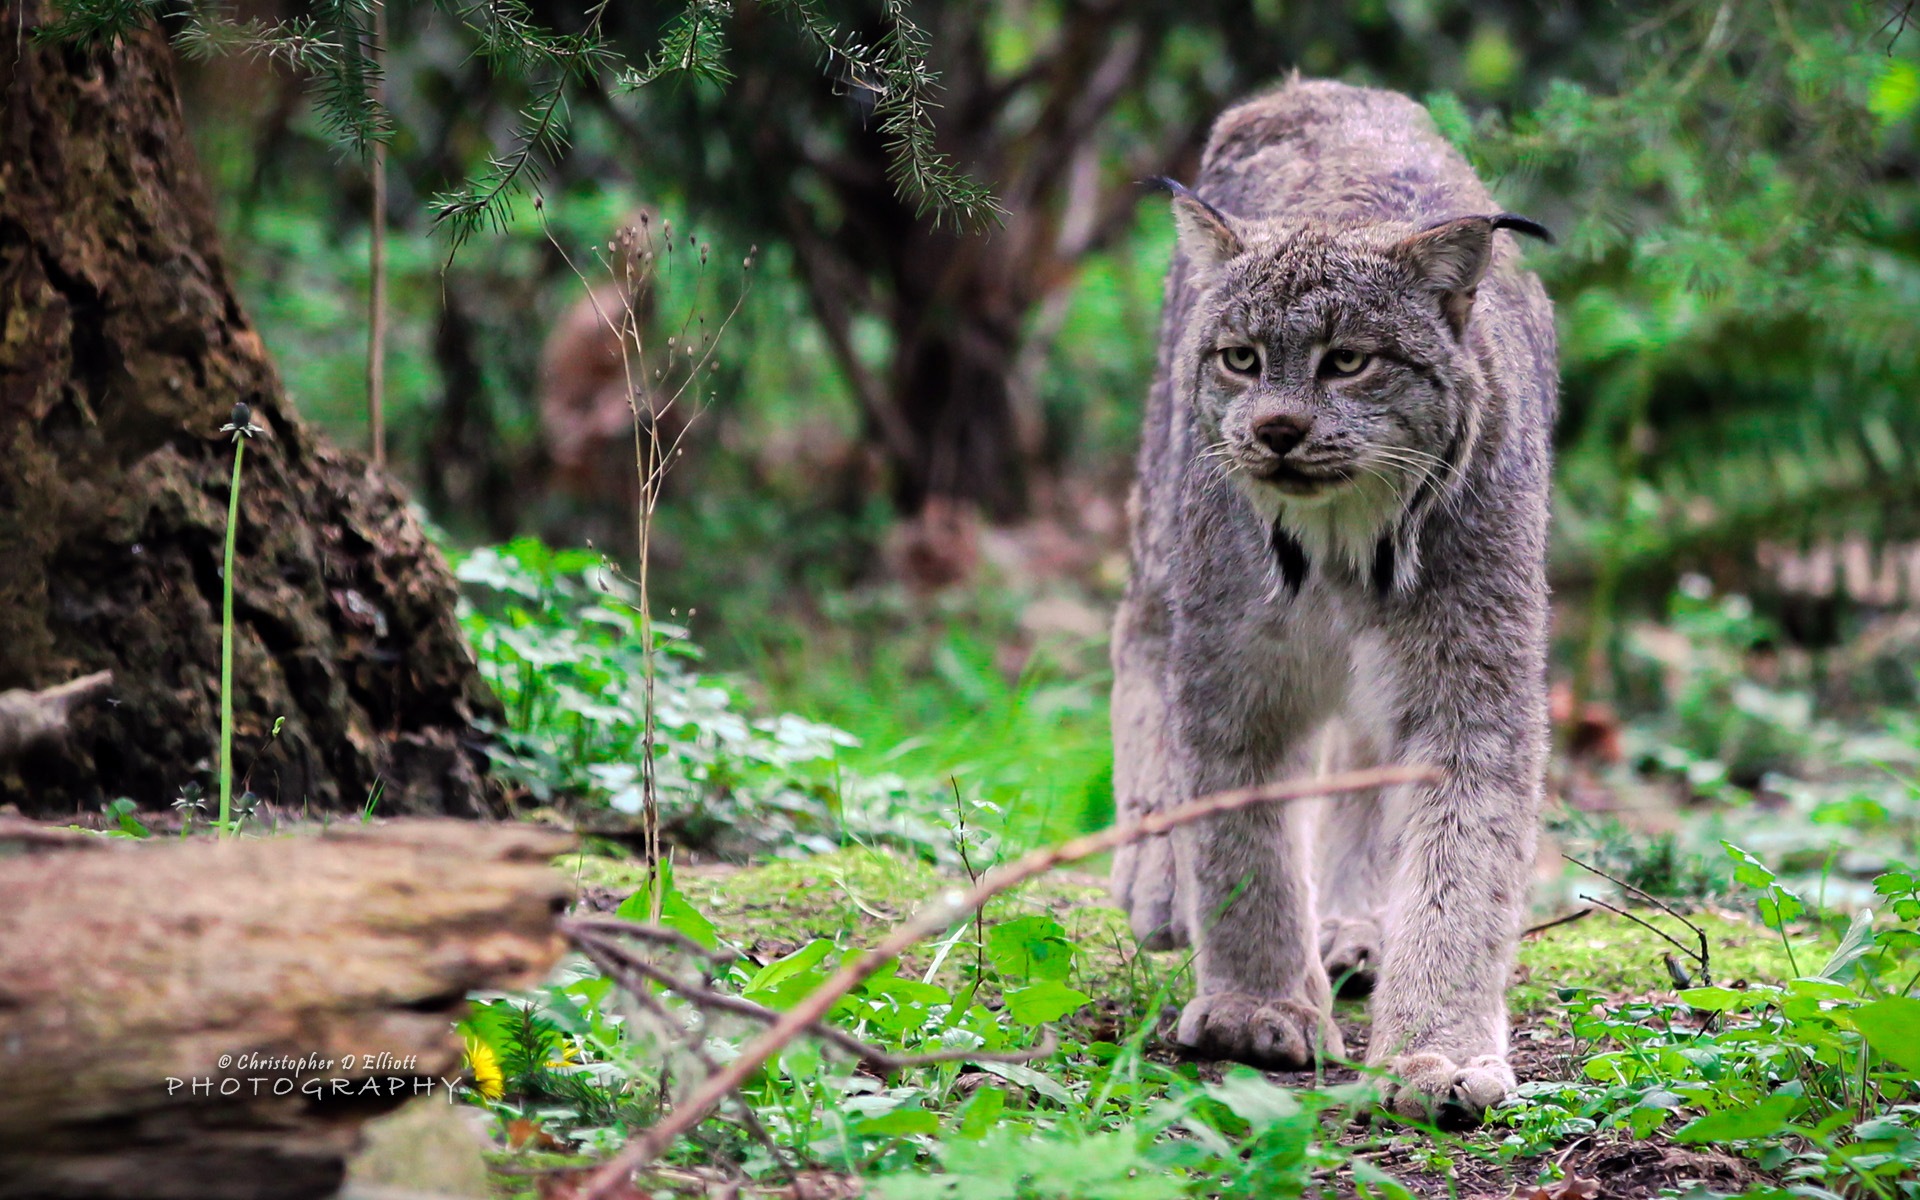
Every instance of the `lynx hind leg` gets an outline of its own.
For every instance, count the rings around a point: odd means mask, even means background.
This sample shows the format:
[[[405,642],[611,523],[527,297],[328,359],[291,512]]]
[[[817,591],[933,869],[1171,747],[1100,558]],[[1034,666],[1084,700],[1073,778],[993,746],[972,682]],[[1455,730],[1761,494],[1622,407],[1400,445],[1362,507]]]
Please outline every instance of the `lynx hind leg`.
[[[1111,885],[1116,902],[1129,916],[1129,925],[1141,948],[1155,951],[1176,949],[1188,944],[1188,934],[1177,904],[1171,845],[1166,837],[1160,835],[1115,853]]]
[[[1343,996],[1365,995],[1372,990],[1379,962],[1388,874],[1383,862],[1389,815],[1383,796],[1377,790],[1331,798],[1323,802],[1319,832],[1317,889],[1320,955],[1332,985]],[[1326,774],[1378,765],[1372,741],[1350,722],[1334,722],[1322,736],[1319,772]]]
[[[1124,603],[1116,623],[1114,646],[1115,680],[1112,701],[1114,752],[1113,783],[1117,820],[1132,821],[1158,809],[1167,797],[1173,796],[1173,768],[1168,754],[1164,704],[1158,677],[1158,659],[1143,642],[1149,636],[1129,628],[1130,605]],[[1163,951],[1187,945],[1189,938],[1177,900],[1172,844],[1163,834],[1120,848],[1114,855],[1110,885],[1116,904],[1129,914],[1130,927],[1143,948]]]
[[[1174,856],[1171,841],[1166,835],[1157,835],[1118,849],[1114,856],[1110,886],[1116,904],[1128,914],[1130,927],[1139,943],[1148,950],[1171,950],[1188,944],[1188,933],[1177,898]],[[1154,810],[1154,792],[1137,786],[1138,775],[1122,767],[1123,754],[1116,743],[1115,791],[1118,820],[1132,821]],[[1164,770],[1151,773],[1147,778],[1165,778]],[[1124,783],[1132,776],[1134,787]]]

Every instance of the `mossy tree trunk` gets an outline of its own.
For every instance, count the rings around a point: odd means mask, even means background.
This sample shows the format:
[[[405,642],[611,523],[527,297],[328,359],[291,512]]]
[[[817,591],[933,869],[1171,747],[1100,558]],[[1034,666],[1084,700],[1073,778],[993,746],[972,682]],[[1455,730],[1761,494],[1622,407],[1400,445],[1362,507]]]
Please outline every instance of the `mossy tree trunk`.
[[[0,801],[43,816],[83,810],[120,795],[152,808],[170,804],[183,786],[214,779],[219,673],[221,559],[233,448],[219,429],[238,400],[266,430],[246,454],[236,578],[236,760],[248,788],[285,811],[357,808],[384,781],[383,811],[477,813],[485,807],[486,779],[472,724],[494,708],[455,620],[449,572],[390,480],[318,438],[291,408],[260,339],[239,306],[220,255],[211,207],[182,122],[171,51],[160,31],[146,27],[114,47],[45,46],[33,37],[49,10],[38,0],[0,0],[9,47],[0,57],[0,593],[0,688],[44,686],[103,668],[115,672],[112,700],[77,713],[66,736],[0,764]]]

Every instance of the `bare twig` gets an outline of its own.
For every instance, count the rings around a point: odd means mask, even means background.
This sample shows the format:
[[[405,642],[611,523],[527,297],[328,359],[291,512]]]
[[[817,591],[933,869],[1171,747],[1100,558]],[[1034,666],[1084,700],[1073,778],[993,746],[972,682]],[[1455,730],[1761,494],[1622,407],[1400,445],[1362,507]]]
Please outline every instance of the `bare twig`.
[[[1561,856],[1575,865],[1615,884],[1678,920],[1694,934],[1698,943],[1697,951],[1689,948],[1669,937],[1671,941],[1699,965],[1703,986],[1711,986],[1710,949],[1707,935],[1701,927],[1663,901],[1642,889],[1565,853]],[[1609,905],[1600,905],[1622,915],[1628,915]],[[1656,928],[1641,920],[1649,928]]]
[[[747,292],[745,280],[725,318],[697,350],[688,342],[684,377],[669,389],[677,349],[681,348],[695,313],[690,307],[677,336],[667,339],[661,388],[653,388],[647,378],[646,324],[638,307],[639,297],[658,282],[662,254],[670,256],[673,250],[671,222],[665,222],[657,254],[650,221],[643,212],[639,225],[625,226],[608,245],[609,256],[601,260],[619,286],[617,311],[610,313],[602,306],[599,295],[547,224],[544,200],[535,198],[545,237],[580,281],[599,320],[618,344],[626,399],[633,422],[637,570],[635,607],[642,646],[642,725],[640,757],[644,857],[652,900],[651,918],[657,923],[666,889],[659,885],[662,869],[656,764],[658,730],[656,723],[657,651],[651,601],[651,532],[665,477],[704,406],[698,388],[702,371],[710,370],[720,341],[741,309]],[[691,387],[691,413],[676,436],[663,440],[660,423]],[[704,275],[708,252],[701,247],[697,269]],[[597,25],[606,4],[601,3],[590,20]],[[742,264],[743,273],[752,267],[752,250]],[[648,411],[643,415],[640,408],[643,397]]]
[[[721,1068],[706,1049],[700,1030],[685,1030],[670,1010],[648,990],[643,981],[632,978],[632,969],[638,964],[609,951],[618,948],[599,945],[591,941],[576,943],[603,972],[617,981],[628,996],[647,1011],[668,1031],[679,1029],[682,1034],[681,1041],[690,1054],[710,1075]],[[796,1168],[756,1115],[750,1103],[737,1095],[733,1098],[743,1126],[767,1152],[771,1160],[791,1182],[797,1177]]]
[[[1573,923],[1590,915],[1595,909],[1589,908],[1576,911],[1529,927],[1522,932],[1521,937],[1527,937],[1561,925]]]
[[[1391,767],[1225,792],[1031,853],[990,872],[969,890],[954,890],[929,903],[870,951],[843,966],[834,976],[785,1013],[731,1062],[653,1126],[633,1139],[591,1177],[579,1200],[609,1200],[636,1169],[653,1160],[677,1138],[692,1129],[786,1045],[820,1021],[836,1003],[918,941],[952,924],[1000,893],[1066,863],[1089,857],[1194,822],[1262,804],[1282,803],[1374,788],[1436,781],[1440,774],[1429,767]]]
[[[954,1010],[956,1017],[970,1009],[985,976],[986,944],[987,938],[984,907],[974,911],[975,941],[975,970],[965,998],[956,1004]],[[964,802],[955,776],[949,775],[949,782],[953,792],[958,830],[957,847],[962,866],[968,877],[970,885],[977,885],[981,876],[970,860]]]
[[[1580,899],[1632,922],[1652,932],[1698,962],[1697,952],[1655,925],[1619,907],[1592,896],[1582,895]],[[1703,978],[1708,978],[1704,964],[1702,970]]]
[[[1900,37],[1907,29],[1911,21],[1916,0],[1907,0],[1904,4],[1897,5],[1887,21],[1882,24],[1877,32],[1882,33],[1892,30],[1886,45],[1886,53],[1891,56]]]
[[[722,963],[738,958],[733,951],[710,949],[682,933],[662,926],[635,922],[615,916],[582,915],[563,918],[558,923],[558,929],[564,935],[579,941],[582,934],[632,938],[669,946],[687,953]]]

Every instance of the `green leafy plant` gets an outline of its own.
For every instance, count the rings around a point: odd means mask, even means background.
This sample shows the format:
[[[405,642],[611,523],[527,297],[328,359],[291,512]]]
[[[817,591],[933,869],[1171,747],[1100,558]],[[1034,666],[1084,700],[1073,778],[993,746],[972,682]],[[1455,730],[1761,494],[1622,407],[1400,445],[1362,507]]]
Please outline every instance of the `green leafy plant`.
[[[641,767],[649,734],[643,698],[652,669],[653,761],[664,827],[680,845],[799,852],[831,848],[850,838],[891,840],[937,856],[951,844],[934,818],[937,800],[911,796],[899,777],[846,774],[837,764],[856,739],[838,728],[787,713],[759,716],[730,682],[698,672],[701,653],[680,624],[652,621],[652,667],[635,609],[636,589],[591,552],[552,551],[529,539],[500,547],[479,549],[458,559],[456,574],[475,596],[461,610],[482,671],[508,709],[508,724],[495,731],[491,752],[497,770],[541,803],[584,803],[635,816],[643,811]]]
[[[1647,756],[1652,763],[1685,779],[1694,794],[1713,798],[1733,788],[1755,789],[1768,774],[1796,771],[1813,754],[1832,747],[1834,731],[1816,720],[1812,680],[1775,670],[1771,679],[1763,679],[1755,669],[1756,659],[1777,665],[1774,649],[1785,639],[1743,594],[1715,595],[1705,578],[1691,575],[1670,598],[1665,625],[1640,625],[1629,632],[1627,646],[1632,659],[1658,671],[1663,712],[1654,727],[1660,739]]]
[[[1740,1150],[1808,1196],[1912,1196],[1920,1156],[1920,1001],[1908,996],[1914,977],[1893,988],[1920,945],[1920,900],[1911,871],[1883,872],[1874,887],[1888,905],[1894,923],[1878,928],[1872,908],[1856,912],[1818,970],[1802,975],[1791,930],[1810,916],[1804,902],[1755,855],[1728,843],[1737,881],[1752,892],[1759,922],[1779,935],[1793,978],[1777,983],[1751,982],[1681,990],[1673,997],[1621,1002],[1581,987],[1562,989],[1568,1028],[1577,1041],[1580,1081],[1523,1085],[1515,1103],[1496,1112],[1511,1151],[1532,1154],[1566,1137],[1618,1128],[1642,1139],[1664,1129],[1679,1143],[1708,1144]]]
[[[120,797],[109,802],[104,808],[106,815],[114,821],[115,827],[108,831],[108,836],[138,839],[143,839],[151,836],[150,831],[136,816],[137,806],[130,798]]]
[[[869,1179],[883,1197],[1246,1197],[1308,1195],[1317,1182],[1336,1177],[1356,1196],[1404,1198],[1413,1194],[1360,1153],[1382,1139],[1340,1135],[1368,1100],[1370,1085],[1292,1091],[1245,1067],[1209,1082],[1191,1064],[1160,1063],[1145,1053],[1166,988],[1119,1014],[1129,1032],[1112,1041],[1113,1016],[1077,985],[1087,951],[1057,918],[1006,897],[1011,909],[983,922],[960,919],[929,960],[883,972],[840,1000],[829,1013],[832,1028],[893,1056],[938,1051],[942,1062],[855,1070],[832,1040],[806,1039],[787,1046],[740,1091],[759,1133],[719,1122],[673,1149],[671,1161],[688,1169],[727,1159],[755,1178],[808,1162]],[[472,1088],[471,1099],[550,1146],[597,1153],[618,1139],[620,1121],[646,1125],[669,1077],[725,1053],[744,1033],[714,1024],[715,1007],[685,1004],[679,985],[646,1001],[647,1020],[621,1016],[611,978],[571,966],[535,997],[488,997],[462,1027],[472,1058],[499,1065],[498,1085]],[[741,956],[666,870],[624,900],[619,912],[637,920],[657,911],[660,925],[725,960],[706,963],[690,951],[675,971],[699,974],[700,986],[780,1013],[819,989],[855,951],[840,938],[818,937],[764,962]],[[1049,1025],[1058,1029],[1049,1058],[1010,1062],[1006,1052],[1039,1046]]]

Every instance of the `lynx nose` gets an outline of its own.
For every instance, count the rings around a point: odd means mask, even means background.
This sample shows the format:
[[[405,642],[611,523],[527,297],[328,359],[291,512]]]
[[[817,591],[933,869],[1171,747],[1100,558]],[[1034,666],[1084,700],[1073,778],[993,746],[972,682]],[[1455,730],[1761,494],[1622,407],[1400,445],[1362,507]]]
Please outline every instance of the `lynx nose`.
[[[1277,416],[1266,419],[1254,429],[1255,438],[1278,456],[1284,457],[1304,440],[1310,428],[1310,422],[1307,418],[1296,416]]]

